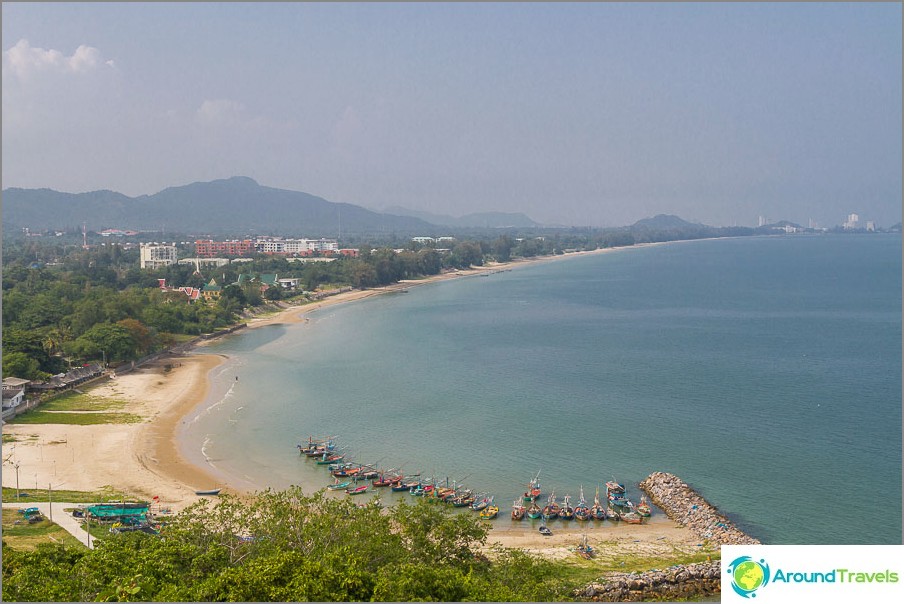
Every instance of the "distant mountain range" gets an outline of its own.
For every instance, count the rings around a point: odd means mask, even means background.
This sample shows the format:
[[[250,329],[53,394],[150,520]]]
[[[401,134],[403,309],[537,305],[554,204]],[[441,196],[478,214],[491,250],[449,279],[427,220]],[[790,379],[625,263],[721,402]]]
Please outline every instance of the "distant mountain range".
[[[217,235],[239,235],[262,234],[328,237],[351,235],[390,233],[431,235],[438,234],[437,226],[415,217],[374,212],[356,205],[332,202],[307,193],[262,186],[246,176],[167,188],[155,194],[132,197],[106,190],[75,194],[45,189],[8,188],[3,191],[3,228],[60,229],[79,227],[84,223],[93,231],[111,228]]]
[[[443,215],[409,209],[398,206],[386,208],[386,212],[394,215],[414,217],[434,225],[461,228],[535,228],[543,226],[522,213],[510,213],[494,212],[472,213],[457,218],[449,215]]]
[[[650,218],[641,219],[630,226],[634,229],[666,230],[671,229],[684,229],[692,227],[699,228],[706,226],[698,223],[693,223],[686,221],[675,215],[660,214]]]

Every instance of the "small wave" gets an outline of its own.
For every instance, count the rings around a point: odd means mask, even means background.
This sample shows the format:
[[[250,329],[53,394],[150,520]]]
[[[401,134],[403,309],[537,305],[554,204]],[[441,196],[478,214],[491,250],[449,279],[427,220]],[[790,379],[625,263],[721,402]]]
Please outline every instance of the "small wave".
[[[207,454],[208,447],[212,442],[211,436],[207,435],[204,440],[201,447],[201,452],[204,458],[206,463],[211,467],[216,468],[216,465],[213,463],[214,459]]]

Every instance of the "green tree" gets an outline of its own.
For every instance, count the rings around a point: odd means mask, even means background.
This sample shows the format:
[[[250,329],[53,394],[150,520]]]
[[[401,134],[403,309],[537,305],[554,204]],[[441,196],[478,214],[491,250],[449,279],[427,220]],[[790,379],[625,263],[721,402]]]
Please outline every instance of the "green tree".
[[[40,366],[37,360],[32,358],[23,352],[4,352],[2,363],[2,367],[3,377],[17,377],[30,380],[38,379],[41,377]]]
[[[120,324],[100,323],[95,325],[74,341],[71,350],[75,355],[85,359],[98,359],[105,355],[108,362],[134,359],[138,357],[139,344],[133,337],[128,328]]]

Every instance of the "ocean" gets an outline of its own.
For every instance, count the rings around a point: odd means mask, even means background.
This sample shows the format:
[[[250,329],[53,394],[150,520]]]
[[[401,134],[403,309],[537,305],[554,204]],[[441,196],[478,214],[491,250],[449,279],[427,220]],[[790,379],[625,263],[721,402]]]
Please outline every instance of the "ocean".
[[[902,274],[900,235],[878,234],[731,238],[629,248],[518,267],[508,271],[441,282],[314,311],[305,322],[246,330],[203,349],[230,358],[212,374],[211,394],[179,434],[185,454],[243,489],[282,488],[297,483],[309,491],[329,484],[326,470],[299,456],[295,446],[311,435],[333,435],[355,460],[461,483],[494,495],[507,524],[510,505],[537,472],[544,489],[576,501],[581,487],[588,500],[608,479],[626,483],[635,502],[640,496],[636,484],[655,470],[676,473],[748,533],[769,544],[901,544]]]

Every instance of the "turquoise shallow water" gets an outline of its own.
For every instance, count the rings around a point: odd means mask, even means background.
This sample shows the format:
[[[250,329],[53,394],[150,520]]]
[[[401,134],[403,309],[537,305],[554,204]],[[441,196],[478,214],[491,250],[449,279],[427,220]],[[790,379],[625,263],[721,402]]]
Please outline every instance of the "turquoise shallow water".
[[[326,472],[299,458],[294,446],[311,434],[334,434],[361,461],[462,480],[473,488],[493,492],[504,514],[529,478],[540,469],[544,488],[576,497],[582,484],[589,499],[598,484],[615,478],[632,486],[657,469],[679,475],[750,533],[770,543],[901,543],[901,237],[889,235],[730,239],[677,243],[566,259],[495,274],[415,287],[408,292],[317,310],[306,323],[258,328],[224,340],[207,349],[230,356],[228,363],[214,372],[211,397],[185,427],[183,438],[189,456],[205,461],[243,486],[326,485]]]

